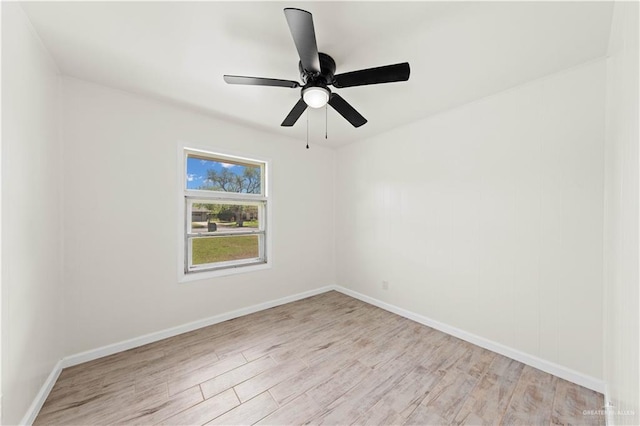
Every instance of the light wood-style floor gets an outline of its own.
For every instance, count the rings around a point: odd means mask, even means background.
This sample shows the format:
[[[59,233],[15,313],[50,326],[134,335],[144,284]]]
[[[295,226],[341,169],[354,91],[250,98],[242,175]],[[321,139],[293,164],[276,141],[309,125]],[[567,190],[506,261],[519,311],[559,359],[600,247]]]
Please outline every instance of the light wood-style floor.
[[[226,424],[365,424],[382,425],[499,424],[544,425],[605,424],[602,417],[583,414],[583,410],[600,410],[604,404],[602,395],[336,292],[330,292],[181,335],[63,370],[36,420],[35,425],[152,424],[181,425]]]

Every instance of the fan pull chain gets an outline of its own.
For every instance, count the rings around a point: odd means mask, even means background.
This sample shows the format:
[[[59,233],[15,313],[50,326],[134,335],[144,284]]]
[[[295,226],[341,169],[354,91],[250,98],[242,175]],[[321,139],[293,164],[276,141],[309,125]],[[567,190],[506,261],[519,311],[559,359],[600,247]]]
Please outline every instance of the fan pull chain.
[[[327,111],[328,109],[327,104],[325,104],[325,139],[328,139],[328,115]]]
[[[309,111],[307,107],[306,116],[307,125],[306,140],[306,149],[309,149]]]

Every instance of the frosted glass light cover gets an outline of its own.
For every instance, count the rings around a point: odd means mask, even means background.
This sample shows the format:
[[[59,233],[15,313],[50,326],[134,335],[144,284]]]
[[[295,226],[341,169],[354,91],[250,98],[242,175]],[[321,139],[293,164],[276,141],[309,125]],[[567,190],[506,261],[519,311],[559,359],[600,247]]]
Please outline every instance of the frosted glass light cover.
[[[324,106],[328,101],[329,97],[329,93],[326,89],[319,87],[311,87],[303,90],[303,100],[309,107],[314,108],[319,108]]]

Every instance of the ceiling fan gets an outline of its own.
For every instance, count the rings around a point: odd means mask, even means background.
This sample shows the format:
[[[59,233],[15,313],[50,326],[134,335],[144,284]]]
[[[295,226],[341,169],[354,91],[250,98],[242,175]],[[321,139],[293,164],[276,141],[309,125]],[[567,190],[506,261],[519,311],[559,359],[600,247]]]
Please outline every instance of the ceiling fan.
[[[297,50],[300,58],[299,65],[300,77],[303,83],[291,80],[229,75],[224,75],[224,80],[229,84],[268,86],[295,88],[302,87],[301,97],[284,120],[280,126],[292,127],[308,106],[312,108],[324,107],[327,103],[355,127],[360,127],[368,121],[337,93],[332,93],[328,86],[332,84],[335,88],[339,88],[404,81],[408,81],[410,73],[410,68],[407,62],[349,72],[335,75],[336,65],[334,60],[327,54],[318,52],[312,15],[309,11],[293,8],[285,8],[284,13]]]

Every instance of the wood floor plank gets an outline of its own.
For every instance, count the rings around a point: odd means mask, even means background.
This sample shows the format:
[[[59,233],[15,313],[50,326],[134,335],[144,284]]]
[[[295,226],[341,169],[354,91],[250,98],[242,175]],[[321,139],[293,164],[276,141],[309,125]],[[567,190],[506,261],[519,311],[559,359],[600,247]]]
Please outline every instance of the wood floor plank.
[[[428,422],[425,424],[438,424],[443,421],[447,424],[452,423],[468,396],[477,385],[479,379],[464,373],[460,373],[451,368],[436,384],[425,397],[420,406],[426,408],[426,410],[421,409],[417,413],[421,415],[420,422]],[[415,411],[408,419],[408,423],[413,423],[418,422]],[[437,414],[431,418],[430,413]]]
[[[90,395],[85,397],[79,395],[75,401],[71,404],[66,403],[66,401],[62,404],[46,401],[44,405],[47,409],[43,409],[36,418],[33,425],[57,425],[80,424],[89,424],[89,419],[96,415],[100,416],[100,413],[109,413],[114,411],[114,407],[118,407],[130,400],[135,394],[135,389],[134,385],[130,385],[115,392],[107,392]]]
[[[241,404],[232,389],[229,389],[213,397],[205,400],[165,419],[158,424],[166,426],[171,425],[202,425],[214,419]]]
[[[468,346],[461,340],[443,333],[435,332],[429,340],[431,347],[425,351],[425,356],[418,361],[420,365],[434,371],[438,370],[447,371],[456,367],[459,362],[464,362],[464,357],[468,350]]]
[[[173,395],[183,391],[193,386],[198,385],[202,382],[223,374],[247,363],[246,362],[245,358],[240,354],[224,358],[214,363],[172,378],[168,380],[169,395]]]
[[[282,406],[256,424],[263,425],[295,425],[304,424],[308,419],[313,417],[319,413],[322,409],[322,407],[306,394],[303,394],[298,397],[287,404]]]
[[[160,401],[150,404],[149,403],[141,404],[140,407],[133,412],[117,420],[115,423],[131,425],[146,425],[155,424],[173,414],[180,412],[193,406],[204,400],[198,386],[194,387]]]
[[[155,387],[163,384],[167,384],[168,380],[166,375],[153,375],[151,376],[135,377],[134,382],[135,393],[138,394],[145,392]],[[123,382],[115,382],[118,384]]]
[[[421,366],[418,366],[404,377],[395,387],[391,389],[368,411],[355,421],[358,424],[402,424],[420,404],[429,392],[443,377],[445,373],[442,371],[431,371]]]
[[[458,361],[455,366],[456,369],[473,377],[478,378],[482,377],[488,369],[490,364],[492,363],[496,355],[494,352],[488,351],[475,345],[465,342],[461,342],[466,348],[462,357]]]
[[[360,333],[366,333],[366,321],[340,321],[329,323],[321,327],[310,329],[309,332],[301,335],[296,339],[286,344],[275,345],[261,352],[269,355],[276,359],[298,358],[310,364],[325,354],[331,353],[336,350],[344,349],[348,346],[352,347],[354,338]],[[255,354],[242,353],[249,359],[255,358]]]
[[[89,424],[102,425],[115,423],[123,417],[147,406],[165,402],[168,398],[166,384],[152,388],[140,394],[135,394],[135,386],[127,388],[128,392],[120,392],[113,394],[100,395],[82,402],[71,410],[64,410],[62,418],[54,415],[44,420],[43,424]]]
[[[451,336],[336,292],[322,294],[189,332],[63,370],[35,421],[34,425],[189,424],[361,424],[365,425],[434,424],[498,424],[593,425],[604,424],[601,417],[583,415],[583,410],[598,410],[602,405],[602,395],[578,386]]]
[[[135,380],[132,378],[128,380],[110,384],[103,384],[104,380],[104,376],[98,376],[96,380],[74,385],[62,386],[61,387],[55,386],[50,393],[40,412],[43,414],[55,411],[62,411],[69,408],[80,406],[91,400],[98,398],[103,398],[120,393],[135,391]]]
[[[309,390],[325,382],[327,377],[331,377],[337,374],[357,358],[346,357],[328,358],[301,371],[288,379],[281,382],[270,388],[270,393],[280,405],[285,404],[297,398]]]
[[[173,352],[154,359],[152,362],[144,361],[134,364],[116,368],[105,373],[105,384],[112,383],[132,378],[144,378],[148,380],[154,380],[158,378],[167,378],[173,375],[182,374],[200,367],[217,361],[219,357],[214,353],[206,354],[196,357],[191,356],[188,352]]]
[[[256,423],[275,411],[279,408],[277,403],[273,399],[267,391],[245,402],[233,409],[211,421],[206,425],[248,425]]]
[[[564,380],[558,378],[552,412],[551,425],[569,425],[578,424],[592,426],[605,424],[605,416],[596,413],[603,410],[604,400],[600,394]]]
[[[405,325],[394,321],[380,322],[377,327],[364,326],[357,331],[349,334],[345,333],[345,338],[329,346],[326,344],[308,348],[306,352],[299,354],[299,358],[311,366],[328,359],[340,359],[344,357],[354,359],[368,359],[372,351],[382,351],[386,341],[401,332]],[[373,361],[368,363],[375,366],[376,362]]]
[[[272,387],[307,368],[307,365],[301,361],[296,361],[282,365],[278,365],[267,370],[233,387],[241,402],[244,402],[266,391]]]
[[[408,426],[441,425],[448,425],[452,423],[441,415],[442,414],[432,408],[420,404],[403,424]]]
[[[558,378],[529,366],[525,366],[521,374],[517,385],[513,392],[510,403],[502,420],[503,423],[510,424],[550,424],[552,409]]]
[[[313,339],[318,340],[320,335],[328,336],[336,330],[344,329],[345,323],[353,320],[352,318],[363,314],[352,309],[348,309],[341,312],[334,312],[332,316],[310,328],[309,323],[301,322],[286,328],[280,332],[274,332],[262,337],[259,342],[254,342],[253,346],[243,348],[233,347],[226,350],[241,350],[248,360],[253,360],[268,354],[275,349],[284,349],[298,347]],[[223,354],[222,350],[217,350],[217,353]]]
[[[393,359],[378,368],[375,373],[369,375],[339,398],[329,405],[324,413],[314,419],[313,423],[324,424],[337,424],[346,419],[356,419],[361,416],[374,406],[377,402],[409,373],[413,367],[413,363],[421,356],[422,348],[418,345],[407,347],[400,345],[402,351]]]
[[[235,330],[231,332],[196,341],[186,346],[187,350],[191,353],[195,354],[200,353],[215,353],[221,357],[231,353],[237,353],[259,343],[263,340],[271,339],[275,338],[271,334],[296,324],[296,320],[290,316],[284,316],[273,325],[268,319],[256,318],[256,321],[259,321],[259,325],[249,326]]]
[[[306,392],[312,399],[322,406],[328,406],[366,378],[373,370],[356,360],[350,363],[342,369],[322,383]]]
[[[494,424],[502,418],[525,365],[514,360],[496,354],[486,373],[464,403],[455,420],[455,424],[484,425]]]
[[[200,385],[205,398],[209,398],[217,394],[233,387],[259,374],[276,366],[276,362],[271,357],[267,356],[245,364],[227,372],[205,381]]]
[[[88,381],[92,381],[97,377],[103,377],[106,384],[130,378],[132,374],[142,369],[151,365],[155,365],[165,357],[164,351],[155,350],[147,350],[143,347],[140,347],[102,358],[83,364],[69,368],[72,383],[76,385],[80,384],[84,384]],[[108,380],[113,376],[117,376],[118,380]]]

